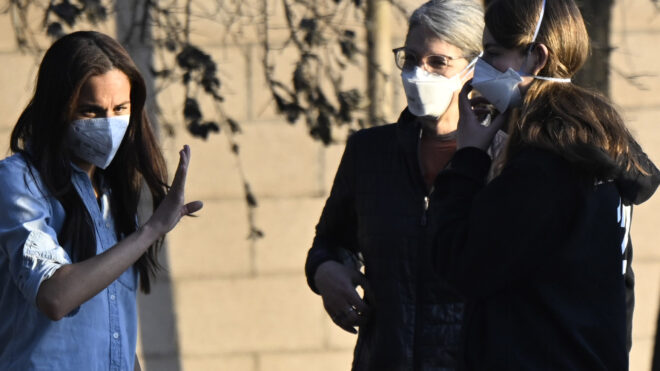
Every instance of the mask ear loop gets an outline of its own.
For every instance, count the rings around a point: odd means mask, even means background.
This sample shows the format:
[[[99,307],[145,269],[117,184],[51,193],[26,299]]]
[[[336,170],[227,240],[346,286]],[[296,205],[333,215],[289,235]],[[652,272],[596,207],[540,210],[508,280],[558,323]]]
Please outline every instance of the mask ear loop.
[[[475,66],[479,58],[483,55],[483,51],[481,51],[476,57],[472,59],[470,63],[458,74],[460,76],[461,82],[465,77],[465,76],[469,74],[470,72],[474,70],[474,66]]]
[[[540,12],[538,21],[533,36],[532,42],[531,42],[528,50],[528,54],[530,54],[534,46],[540,30],[544,16],[546,5],[546,0],[542,0],[542,7]],[[543,76],[532,76],[533,78],[541,80],[549,81],[566,83],[570,83],[572,79],[568,78],[545,77]]]

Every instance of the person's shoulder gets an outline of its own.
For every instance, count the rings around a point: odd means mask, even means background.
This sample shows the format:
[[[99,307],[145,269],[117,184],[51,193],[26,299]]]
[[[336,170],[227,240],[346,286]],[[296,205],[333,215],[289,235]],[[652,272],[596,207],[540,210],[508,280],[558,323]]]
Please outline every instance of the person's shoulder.
[[[8,176],[22,174],[29,170],[29,165],[26,160],[24,156],[20,154],[14,154],[4,159],[0,160],[0,173],[4,176]]]
[[[375,126],[358,130],[350,135],[348,141],[350,142],[364,144],[373,143],[377,143],[385,141],[392,140],[396,138],[396,124],[389,124],[383,125]]]
[[[514,171],[520,171],[536,175],[542,178],[556,178],[572,177],[577,174],[575,168],[560,154],[551,150],[535,146],[525,146],[518,151],[510,160],[506,167]]]
[[[14,154],[0,161],[0,189],[6,192],[13,190],[23,192],[28,191],[33,194],[42,193],[43,187],[37,169],[31,166],[25,157],[21,154]]]

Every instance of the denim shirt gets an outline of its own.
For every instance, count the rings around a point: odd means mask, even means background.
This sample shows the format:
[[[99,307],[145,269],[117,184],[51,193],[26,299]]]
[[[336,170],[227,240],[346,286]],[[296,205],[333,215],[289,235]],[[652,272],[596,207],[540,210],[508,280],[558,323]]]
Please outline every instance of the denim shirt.
[[[132,370],[134,366],[137,332],[136,291],[138,277],[135,269],[131,267],[105,289],[60,320],[54,322],[40,312],[36,305],[36,297],[40,284],[64,265],[71,264],[71,246],[61,246],[57,238],[66,218],[64,209],[57,199],[47,193],[35,168],[31,173],[22,155],[13,155],[0,162],[0,370]],[[86,173],[72,164],[72,182],[93,221],[96,238],[96,253],[100,254],[117,243],[113,219],[110,212],[109,192],[104,189],[98,203],[91,182]]]

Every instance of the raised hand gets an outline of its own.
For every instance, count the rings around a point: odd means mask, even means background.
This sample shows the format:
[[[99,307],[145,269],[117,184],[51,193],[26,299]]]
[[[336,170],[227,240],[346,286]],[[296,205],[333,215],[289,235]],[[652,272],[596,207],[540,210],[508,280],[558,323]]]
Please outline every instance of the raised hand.
[[[457,149],[468,147],[474,147],[485,150],[489,147],[497,131],[502,128],[508,120],[508,112],[501,113],[491,120],[486,120],[489,124],[485,126],[481,124],[485,121],[483,118],[492,112],[486,107],[489,103],[484,97],[478,96],[471,99],[467,96],[472,90],[471,81],[466,82],[459,95],[459,119],[457,131]]]
[[[201,209],[204,204],[200,201],[195,201],[185,204],[184,197],[185,185],[188,167],[190,160],[190,149],[188,145],[184,145],[183,149],[179,152],[180,156],[179,162],[172,185],[168,193],[146,224],[161,236],[173,229],[183,216],[192,214]]]

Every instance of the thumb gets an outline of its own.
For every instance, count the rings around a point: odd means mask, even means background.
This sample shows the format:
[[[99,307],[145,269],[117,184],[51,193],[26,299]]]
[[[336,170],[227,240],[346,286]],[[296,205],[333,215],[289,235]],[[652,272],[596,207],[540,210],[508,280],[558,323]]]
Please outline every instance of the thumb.
[[[203,207],[203,202],[201,201],[193,201],[183,206],[183,215],[190,215],[202,209]]]

